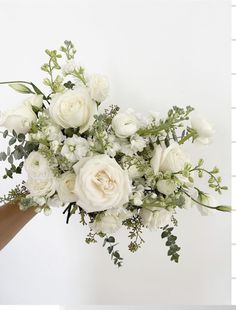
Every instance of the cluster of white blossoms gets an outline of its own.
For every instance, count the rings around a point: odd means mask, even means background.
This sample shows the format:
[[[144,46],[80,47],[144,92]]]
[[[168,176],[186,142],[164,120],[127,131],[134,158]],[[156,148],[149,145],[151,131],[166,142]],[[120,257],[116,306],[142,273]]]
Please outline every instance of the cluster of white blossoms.
[[[210,188],[219,193],[227,187],[221,186],[221,179],[217,175],[219,169],[215,168],[209,171],[203,167],[203,159],[196,164],[192,163],[189,155],[185,152],[183,144],[188,141],[195,143],[210,144],[214,132],[213,127],[202,117],[196,114],[190,115],[194,108],[189,107],[183,108],[174,107],[169,110],[166,118],[161,118],[159,113],[150,112],[147,116],[141,115],[130,109],[121,111],[118,106],[112,106],[103,111],[100,106],[107,99],[109,92],[109,82],[105,76],[98,74],[89,74],[74,60],[75,50],[73,44],[67,40],[61,50],[66,55],[67,61],[61,66],[58,61],[62,56],[55,51],[46,51],[50,58],[49,63],[43,65],[42,70],[50,74],[50,79],[46,78],[43,83],[50,87],[50,95],[45,95],[31,82],[12,83],[11,87],[22,93],[30,93],[30,96],[15,108],[1,113],[0,125],[5,128],[4,137],[10,136],[8,153],[1,153],[1,160],[7,160],[11,164],[11,168],[6,170],[6,177],[21,172],[22,166],[27,174],[24,193],[20,198],[21,210],[36,206],[38,211],[44,210],[47,215],[53,207],[65,207],[69,217],[76,212],[80,214],[82,224],[87,223],[91,229],[87,242],[95,242],[95,234],[106,238],[104,242],[110,244],[108,250],[114,259],[115,264],[121,265],[121,259],[118,252],[114,250],[114,238],[106,235],[116,233],[122,227],[128,228],[131,241],[129,248],[132,252],[136,251],[143,241],[141,234],[143,227],[152,230],[163,229],[163,238],[168,237],[169,253],[171,260],[178,261],[180,247],[175,244],[176,237],[171,234],[172,227],[177,225],[176,214],[178,208],[189,208],[193,205],[197,206],[202,214],[207,215],[209,210],[229,211],[228,206],[219,206],[210,194],[204,192],[197,187],[196,178],[207,175]],[[52,73],[56,70],[61,70],[62,74],[54,77]],[[15,165],[22,159],[18,167]]]

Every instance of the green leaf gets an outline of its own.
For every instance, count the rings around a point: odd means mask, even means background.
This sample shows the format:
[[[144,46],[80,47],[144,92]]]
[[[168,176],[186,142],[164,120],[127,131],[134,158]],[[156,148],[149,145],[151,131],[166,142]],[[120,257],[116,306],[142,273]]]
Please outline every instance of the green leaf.
[[[29,88],[23,84],[19,84],[15,83],[13,84],[9,84],[10,87],[16,91],[20,93],[26,94],[33,93],[30,89],[31,88]]]
[[[224,212],[231,212],[232,210],[233,209],[229,206],[221,205],[217,207],[216,206],[216,210]]]
[[[5,161],[7,157],[7,154],[5,152],[1,152],[0,155],[0,161]]]
[[[6,138],[8,135],[8,130],[5,130],[3,133],[3,138]]]
[[[19,143],[20,142],[23,142],[25,139],[25,135],[22,133],[20,133],[17,138],[18,138]]]
[[[12,137],[9,141],[9,145],[13,145],[16,141],[16,138],[14,137]]]
[[[112,243],[113,243],[115,242],[115,238],[112,236],[111,236],[107,238],[107,242]]]

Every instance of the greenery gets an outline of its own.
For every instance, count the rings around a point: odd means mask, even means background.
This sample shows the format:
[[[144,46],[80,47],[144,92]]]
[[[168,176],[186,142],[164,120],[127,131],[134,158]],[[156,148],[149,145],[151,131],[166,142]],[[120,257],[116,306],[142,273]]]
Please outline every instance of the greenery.
[[[167,225],[161,229],[163,229],[162,235],[161,233],[161,238],[166,239],[167,237],[167,240],[165,244],[169,249],[167,255],[170,256],[171,261],[173,261],[177,263],[179,262],[179,256],[181,256],[177,253],[179,252],[181,248],[176,244],[177,237],[176,236],[172,234],[173,229],[174,229],[173,227],[169,227],[169,225]]]

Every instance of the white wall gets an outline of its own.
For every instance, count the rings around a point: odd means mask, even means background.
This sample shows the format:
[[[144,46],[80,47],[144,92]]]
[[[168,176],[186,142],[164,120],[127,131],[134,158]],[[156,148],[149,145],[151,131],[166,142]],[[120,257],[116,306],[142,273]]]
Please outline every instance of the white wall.
[[[214,143],[206,149],[199,148],[192,158],[205,157],[210,167],[216,164],[220,167],[226,185],[230,182],[230,1],[204,0],[195,1],[185,0],[153,0],[85,1],[0,0],[0,27],[1,31],[0,66],[0,80],[17,79],[40,81],[43,75],[38,69],[44,61],[43,49],[58,47],[64,39],[71,39],[77,45],[81,62],[91,71],[106,73],[110,78],[112,86],[110,102],[120,104],[123,108],[131,107],[143,112],[149,110],[156,110],[163,113],[172,105],[193,105],[215,124],[217,134]],[[145,233],[146,243],[138,254],[129,254],[126,249],[127,241],[125,232],[118,237],[121,242],[120,248],[125,258],[125,265],[119,271],[113,266],[105,250],[98,246],[87,246],[83,241],[87,230],[80,226],[76,216],[69,225],[65,225],[65,219],[61,214],[61,210],[57,210],[51,217],[37,216],[0,254],[0,303],[5,304],[205,304],[230,304],[230,215],[220,214],[208,217],[202,217],[194,210],[179,213],[178,243],[182,246],[181,259],[178,265],[170,263],[166,255],[166,249],[158,233]],[[0,89],[0,108],[11,106],[20,100],[20,96],[5,88]],[[5,193],[13,183],[1,181],[1,194]],[[225,203],[230,203],[228,193],[219,200]]]

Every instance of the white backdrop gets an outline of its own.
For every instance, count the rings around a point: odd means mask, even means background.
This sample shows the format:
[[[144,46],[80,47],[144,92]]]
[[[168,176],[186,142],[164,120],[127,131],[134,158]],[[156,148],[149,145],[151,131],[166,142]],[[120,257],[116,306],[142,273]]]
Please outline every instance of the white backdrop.
[[[163,113],[172,105],[192,105],[214,123],[217,132],[215,142],[207,148],[199,148],[197,154],[193,154],[193,160],[204,156],[207,164],[220,166],[225,183],[230,184],[230,1],[216,0],[202,0],[197,1],[183,0],[121,0],[117,1],[101,0],[74,1],[24,0],[0,0],[0,20],[1,38],[0,61],[0,80],[19,79],[40,81],[44,75],[38,69],[45,60],[43,49],[59,47],[63,39],[71,39],[77,45],[80,62],[91,71],[106,73],[110,78],[112,87],[109,103],[117,103],[124,108],[131,107],[143,112],[149,110],[156,110]],[[166,256],[166,249],[158,233],[145,233],[146,243],[138,254],[129,254],[126,248],[127,244],[125,231],[119,238],[121,242],[120,249],[125,259],[124,268],[117,270],[112,264],[105,250],[100,245],[88,246],[83,242],[87,231],[78,224],[78,218],[74,218],[69,225],[65,225],[65,219],[61,214],[62,210],[56,210],[50,218],[40,215],[33,219],[13,241],[0,254],[0,304],[7,304],[216,304],[230,304],[230,216],[219,214],[208,217],[201,217],[195,209],[179,214],[178,242],[183,247],[179,265],[170,262]],[[20,96],[5,88],[0,88],[0,108],[8,107],[18,102]],[[1,194],[5,193],[14,182],[1,182]],[[225,203],[230,203],[228,193],[219,200]]]

